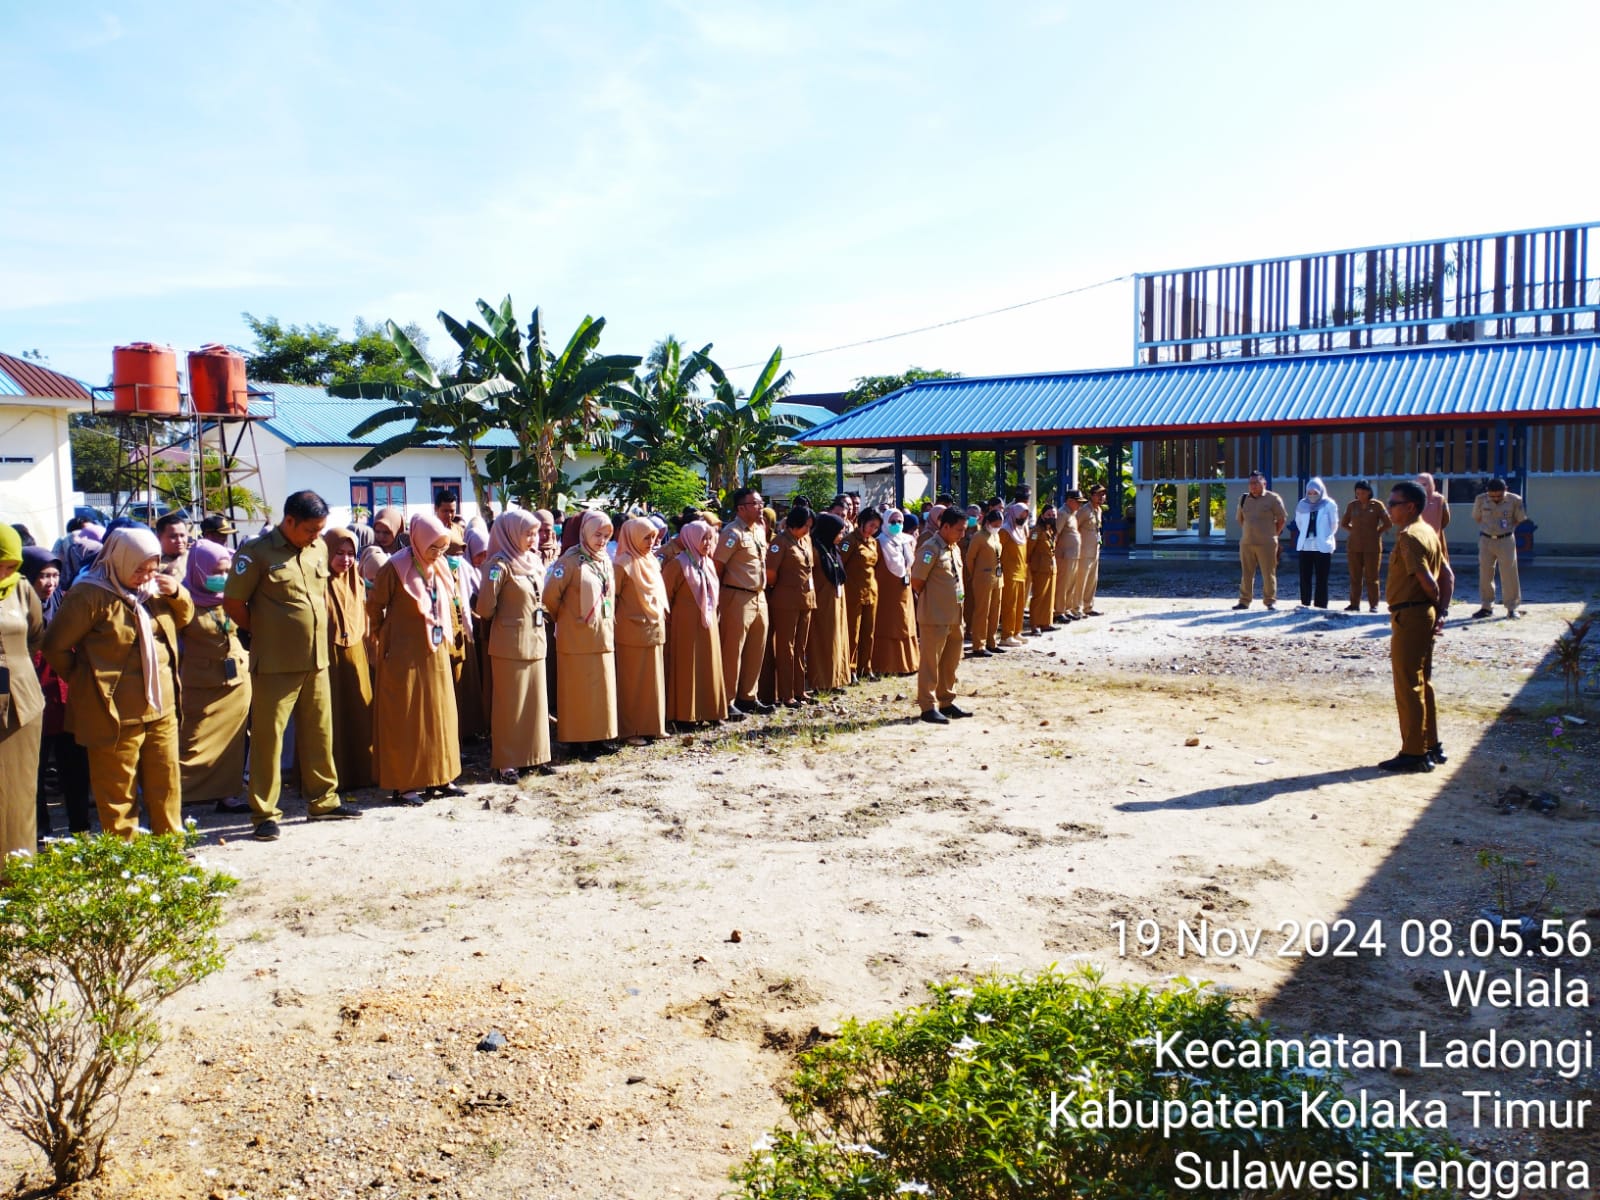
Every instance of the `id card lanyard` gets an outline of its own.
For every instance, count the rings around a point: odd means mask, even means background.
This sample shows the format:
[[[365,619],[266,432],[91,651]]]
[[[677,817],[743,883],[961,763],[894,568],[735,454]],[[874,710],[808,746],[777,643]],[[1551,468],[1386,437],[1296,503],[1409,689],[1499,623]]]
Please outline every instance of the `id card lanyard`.
[[[431,642],[434,647],[442,646],[444,639],[442,623],[437,620],[438,608],[438,588],[437,583],[435,579],[430,586],[430,610],[432,614]]]

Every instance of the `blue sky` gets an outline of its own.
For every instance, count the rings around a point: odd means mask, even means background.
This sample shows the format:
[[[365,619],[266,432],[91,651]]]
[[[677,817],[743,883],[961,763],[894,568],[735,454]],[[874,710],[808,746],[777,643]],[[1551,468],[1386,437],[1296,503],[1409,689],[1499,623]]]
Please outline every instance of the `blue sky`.
[[[607,349],[640,353],[669,331],[733,366],[760,361],[779,342],[792,355],[946,320],[1139,270],[1600,218],[1600,169],[1588,138],[1600,8],[1591,2],[1163,3],[732,2],[542,4],[261,0],[231,5],[0,1],[0,40],[13,49],[0,80],[0,350],[42,349],[56,368],[103,383],[117,342],[249,343],[240,312],[350,328],[355,317],[421,322],[439,355],[450,345],[433,316],[510,294],[564,336],[585,313],[608,317]],[[792,359],[799,391],[829,390],[913,364],[983,374],[1128,363],[1132,350],[1129,282],[997,317],[847,352]]]

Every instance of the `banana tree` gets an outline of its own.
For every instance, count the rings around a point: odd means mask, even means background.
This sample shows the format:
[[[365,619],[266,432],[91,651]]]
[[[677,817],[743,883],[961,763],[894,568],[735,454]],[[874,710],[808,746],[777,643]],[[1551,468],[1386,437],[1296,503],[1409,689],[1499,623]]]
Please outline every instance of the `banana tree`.
[[[410,427],[385,438],[357,461],[355,470],[366,471],[404,450],[446,443],[460,454],[480,512],[487,512],[489,478],[479,466],[478,443],[496,424],[496,402],[509,388],[497,379],[446,383],[402,329],[393,320],[386,323],[386,334],[399,352],[405,372],[404,384],[362,383],[330,387],[331,396],[392,401],[392,406],[373,414],[350,431],[351,438],[361,438],[395,423],[410,422]]]
[[[625,506],[651,499],[648,476],[659,468],[693,469],[698,460],[697,448],[705,404],[699,380],[708,373],[710,343],[698,351],[686,352],[677,338],[669,336],[657,343],[646,360],[646,372],[614,390],[612,403],[618,423],[605,449],[606,462],[584,478]]]
[[[636,355],[601,355],[597,348],[606,319],[585,316],[559,355],[549,350],[539,308],[533,310],[525,336],[519,328],[510,295],[497,308],[480,299],[476,305],[484,324],[459,322],[442,311],[438,317],[461,349],[462,374],[497,382],[496,413],[497,424],[512,431],[518,449],[497,448],[487,456],[487,472],[526,507],[554,503],[562,487],[562,462],[575,459],[578,446],[600,447],[611,423],[607,407],[643,360]]]
[[[698,451],[707,468],[708,485],[720,499],[739,486],[750,476],[782,460],[791,448],[789,443],[811,424],[804,420],[772,416],[772,406],[786,395],[793,386],[793,372],[780,373],[782,361],[782,346],[775,348],[748,396],[742,396],[732,385],[720,367],[708,359],[705,368],[714,380],[713,398],[704,411]]]

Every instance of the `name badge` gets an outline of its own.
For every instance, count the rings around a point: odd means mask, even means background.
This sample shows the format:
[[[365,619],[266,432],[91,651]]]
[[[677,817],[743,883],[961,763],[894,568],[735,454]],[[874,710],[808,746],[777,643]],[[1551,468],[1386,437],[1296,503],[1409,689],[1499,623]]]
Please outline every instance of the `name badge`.
[[[431,627],[431,641],[433,646],[437,646],[442,645],[444,638],[443,626],[435,625]]]

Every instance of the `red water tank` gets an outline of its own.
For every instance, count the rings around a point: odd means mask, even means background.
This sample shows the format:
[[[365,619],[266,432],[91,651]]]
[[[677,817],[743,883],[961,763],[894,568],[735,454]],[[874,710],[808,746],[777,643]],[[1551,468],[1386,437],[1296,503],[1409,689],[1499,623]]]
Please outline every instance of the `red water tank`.
[[[113,348],[113,409],[118,412],[161,414],[177,414],[182,410],[175,351],[170,347],[141,342]]]
[[[199,414],[244,415],[248,413],[248,388],[246,380],[246,361],[242,355],[226,346],[218,344],[208,344],[188,355],[189,386],[194,411]]]

